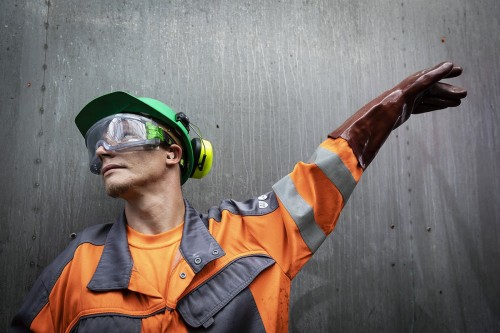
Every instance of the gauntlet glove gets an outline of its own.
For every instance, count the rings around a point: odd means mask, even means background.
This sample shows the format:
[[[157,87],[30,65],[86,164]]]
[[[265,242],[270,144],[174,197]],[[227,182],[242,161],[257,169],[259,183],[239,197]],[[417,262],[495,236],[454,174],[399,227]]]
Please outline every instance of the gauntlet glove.
[[[462,68],[454,65],[450,62],[445,62],[431,68],[420,71],[408,77],[391,89],[385,92],[364,106],[338,128],[328,135],[334,139],[341,137],[346,140],[352,149],[360,165],[364,170],[369,165],[392,130],[404,123],[412,114],[423,113],[460,105],[461,101],[467,94],[465,89],[444,83],[438,81],[443,79],[457,77],[462,73]]]

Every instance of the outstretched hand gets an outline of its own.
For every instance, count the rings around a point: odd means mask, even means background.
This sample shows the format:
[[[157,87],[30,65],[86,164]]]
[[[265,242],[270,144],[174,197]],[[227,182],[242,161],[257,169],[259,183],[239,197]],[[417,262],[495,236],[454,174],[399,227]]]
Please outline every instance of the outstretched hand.
[[[347,140],[358,160],[360,166],[364,169],[369,165],[384,142],[392,131],[403,123],[413,114],[423,113],[460,105],[462,98],[466,97],[467,93],[465,89],[445,83],[439,81],[444,79],[456,77],[462,73],[462,68],[450,62],[444,62],[433,67],[414,73],[392,88],[386,91],[365,105],[338,128],[328,135],[334,139],[341,137]]]
[[[466,97],[467,93],[465,89],[439,81],[459,76],[463,71],[461,67],[457,66],[450,62],[444,62],[433,67],[414,73],[402,81],[389,91],[401,91],[403,95],[407,110],[404,110],[399,125],[408,119],[411,114],[418,114],[443,109],[449,107],[455,107],[461,104],[461,99]]]

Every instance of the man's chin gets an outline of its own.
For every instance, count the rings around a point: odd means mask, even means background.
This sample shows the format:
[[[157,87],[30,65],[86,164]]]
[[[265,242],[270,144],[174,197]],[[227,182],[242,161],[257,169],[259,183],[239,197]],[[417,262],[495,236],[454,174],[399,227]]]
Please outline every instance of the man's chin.
[[[112,183],[110,184],[106,184],[105,188],[107,195],[113,198],[119,198],[123,196],[126,192],[128,192],[131,187],[131,185],[127,183],[128,184],[116,184]]]

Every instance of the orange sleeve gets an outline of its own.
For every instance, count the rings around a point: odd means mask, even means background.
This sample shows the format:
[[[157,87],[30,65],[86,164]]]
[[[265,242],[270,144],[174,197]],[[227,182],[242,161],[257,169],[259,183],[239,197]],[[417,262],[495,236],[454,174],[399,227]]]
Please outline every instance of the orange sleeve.
[[[273,189],[278,198],[279,208],[285,227],[288,246],[282,249],[281,254],[277,259],[278,264],[281,260],[283,268],[288,269],[287,275],[293,277],[324,241],[326,237],[334,228],[341,212],[362,174],[362,170],[350,147],[344,139],[326,139],[317,149],[308,162],[299,162],[291,173],[283,178],[274,185]]]

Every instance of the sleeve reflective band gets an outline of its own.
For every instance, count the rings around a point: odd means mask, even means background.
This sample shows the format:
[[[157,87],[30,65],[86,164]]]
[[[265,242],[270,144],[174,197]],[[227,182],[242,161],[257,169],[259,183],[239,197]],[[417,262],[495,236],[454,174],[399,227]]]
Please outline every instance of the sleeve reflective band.
[[[326,238],[325,234],[317,224],[314,218],[314,213],[313,209],[300,195],[297,191],[293,182],[289,175],[288,175],[273,185],[273,189],[294,221],[300,232],[302,238],[313,254],[316,251]]]
[[[288,175],[273,185],[273,189],[297,226],[300,232],[302,238],[312,252],[316,251],[326,238],[326,235],[316,222],[314,214],[314,208],[305,201],[298,191],[290,175]],[[341,194],[344,206],[357,184],[352,174],[337,154],[320,146],[315,152],[311,158],[309,164],[315,164],[335,186]],[[313,188],[316,184],[310,184]]]
[[[311,156],[310,161],[318,166],[329,179],[337,188],[342,195],[345,205],[357,184],[354,178],[348,168],[344,164],[338,155],[322,147],[318,147],[314,154]]]

